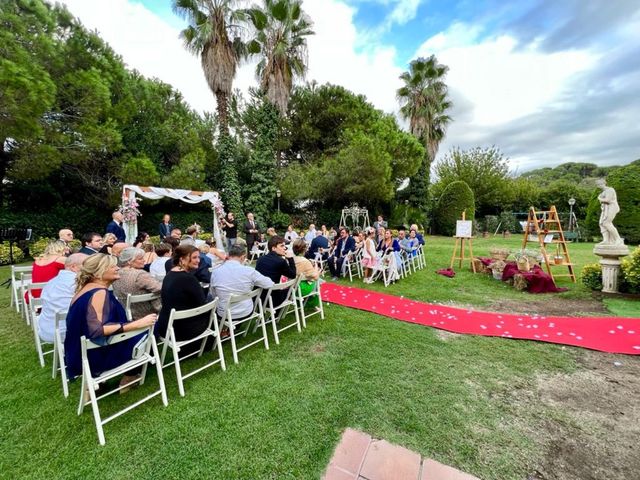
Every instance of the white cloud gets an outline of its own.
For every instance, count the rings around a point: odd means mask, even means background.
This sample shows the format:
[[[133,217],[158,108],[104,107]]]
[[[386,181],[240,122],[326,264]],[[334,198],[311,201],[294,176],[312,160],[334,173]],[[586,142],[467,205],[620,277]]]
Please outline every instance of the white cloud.
[[[421,3],[421,0],[398,0],[396,5],[389,18],[390,22],[402,25],[414,19],[416,16],[418,8]]]
[[[214,111],[215,100],[205,81],[199,59],[185,50],[179,37],[179,30],[142,5],[126,0],[63,0],[74,15],[78,17],[87,28],[94,29],[119,53],[130,68],[135,68],[146,76],[156,77],[180,90],[187,102],[199,111]],[[401,71],[394,63],[395,51],[392,47],[377,47],[366,53],[356,53],[357,32],[353,22],[354,10],[338,0],[305,0],[303,6],[314,22],[315,35],[309,37],[309,72],[307,79],[341,85],[355,92],[367,95],[368,99],[378,107],[390,112],[396,110],[395,93]],[[233,87],[246,91],[251,85],[256,85],[253,64],[240,67]]]
[[[516,39],[505,35],[478,41],[481,30],[477,27],[455,23],[446,32],[441,32],[424,42],[415,55],[424,56],[436,54],[440,63],[447,65],[449,70],[446,80],[451,89],[467,99],[473,106],[472,122],[478,126],[488,126],[502,124],[538,111],[556,100],[576,74],[587,70],[597,61],[597,55],[586,51],[564,51],[551,54],[536,51],[535,45],[519,50]]]

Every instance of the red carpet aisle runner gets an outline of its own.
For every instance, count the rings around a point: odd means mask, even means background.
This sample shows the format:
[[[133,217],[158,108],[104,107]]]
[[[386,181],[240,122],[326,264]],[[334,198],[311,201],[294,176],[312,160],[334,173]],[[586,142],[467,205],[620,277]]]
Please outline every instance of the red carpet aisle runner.
[[[334,304],[371,312],[403,321],[437,328],[456,333],[533,340],[582,347],[607,352],[640,355],[640,318],[604,317],[553,317],[505,314],[475,311],[425,303],[372,291],[329,283],[323,283],[322,288],[323,300]]]

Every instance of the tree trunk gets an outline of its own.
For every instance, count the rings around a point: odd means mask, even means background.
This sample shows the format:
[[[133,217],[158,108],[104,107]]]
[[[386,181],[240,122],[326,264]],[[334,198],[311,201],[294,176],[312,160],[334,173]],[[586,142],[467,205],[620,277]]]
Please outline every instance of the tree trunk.
[[[228,102],[228,94],[219,90],[216,93],[217,107],[220,135],[229,136],[228,117],[228,113],[229,109]]]

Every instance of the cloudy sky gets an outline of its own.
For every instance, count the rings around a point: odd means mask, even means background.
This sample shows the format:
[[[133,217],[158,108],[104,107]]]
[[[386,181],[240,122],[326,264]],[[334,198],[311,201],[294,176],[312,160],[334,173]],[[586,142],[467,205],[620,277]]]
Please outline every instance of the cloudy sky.
[[[514,173],[570,161],[589,162],[601,165],[626,164],[640,157],[640,0],[405,0],[304,0],[303,8],[312,18],[316,35],[309,39],[309,80],[339,84],[364,95],[379,109],[392,113],[399,111],[394,92],[401,84],[398,78],[413,58],[434,54],[450,69],[447,78],[453,105],[453,120],[439,155],[445,154],[453,145],[465,148],[496,145],[509,157]],[[129,67],[174,85],[197,110],[215,110],[215,101],[205,83],[198,59],[185,51],[178,36],[185,23],[171,12],[171,0],[62,0],[87,27],[98,30],[104,39],[122,56]],[[251,64],[240,69],[235,85],[243,90],[256,83]]]

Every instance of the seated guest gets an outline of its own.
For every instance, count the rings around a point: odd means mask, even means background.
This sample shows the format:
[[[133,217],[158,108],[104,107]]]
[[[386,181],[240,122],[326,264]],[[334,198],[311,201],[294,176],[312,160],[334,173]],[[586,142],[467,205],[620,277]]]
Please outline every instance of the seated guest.
[[[293,228],[293,225],[289,225],[285,234],[284,237],[286,244],[291,243],[298,239],[299,237],[298,235]]]
[[[134,241],[132,246],[135,248],[142,248],[144,244],[148,242],[150,237],[148,233],[146,232],[139,232]]]
[[[211,262],[211,264],[218,263],[225,260],[227,256],[226,253],[215,248],[215,240],[211,239],[206,241],[198,247],[201,253],[204,253]]]
[[[82,363],[80,339],[82,335],[100,345],[108,345],[108,336],[152,326],[156,321],[158,315],[152,314],[128,323],[124,308],[109,289],[110,285],[120,277],[116,257],[103,254],[95,254],[86,258],[77,277],[77,291],[71,303],[66,320],[67,330],[64,344],[65,352],[65,361],[70,379],[82,374]],[[98,376],[103,372],[117,367],[131,360],[134,348],[142,338],[141,334],[124,341],[98,349],[88,350],[88,356],[92,374]],[[135,380],[140,369],[125,374],[120,384],[124,385]]]
[[[378,243],[377,250],[383,253],[383,255],[389,252],[389,251],[400,252],[400,246],[397,240],[393,238],[391,230],[385,230],[383,239]]]
[[[266,231],[266,235],[264,239],[267,241],[271,238],[278,235],[274,227],[268,227]]]
[[[70,244],[73,240],[74,238],[72,230],[68,229],[61,229],[59,232],[59,240],[63,242],[64,242],[67,247],[66,253],[64,254],[68,256],[71,252],[71,248]]]
[[[356,243],[355,245],[356,251],[358,251],[362,248],[364,244],[365,236],[363,232],[359,231],[353,235]]]
[[[297,274],[292,250],[286,250],[284,237],[275,236],[270,239],[267,245],[268,253],[259,258],[256,263],[256,270],[263,275],[269,278],[275,283],[280,283],[281,277],[285,277],[291,279],[295,278]],[[273,294],[272,298],[275,306],[280,305],[286,296],[286,292],[282,291],[278,291]]]
[[[222,318],[225,314],[230,296],[250,293],[255,288],[270,288],[275,283],[252,267],[244,265],[246,258],[246,248],[237,244],[232,246],[224,263],[212,271],[210,282],[210,293],[213,298],[218,298],[217,315]],[[253,304],[250,299],[232,306],[231,315],[233,320],[241,320],[251,315],[253,311]]]
[[[114,234],[110,233],[108,233],[104,235],[103,240],[103,245],[101,249],[100,249],[98,253],[108,254],[111,255],[112,253],[112,248],[114,244],[115,244],[117,240]]]
[[[134,247],[130,247],[123,250],[118,259],[118,263],[120,267],[119,275],[119,279],[113,282],[113,291],[122,304],[126,304],[127,294],[135,295],[160,292],[162,284],[149,273],[143,269],[144,265],[144,250]],[[133,304],[131,308],[133,318],[140,318],[151,313],[159,313],[161,304],[158,298],[152,302],[144,302]]]
[[[181,230],[178,228],[174,228],[171,230],[170,237],[177,239],[179,241],[181,240],[182,234]],[[166,236],[165,239],[166,241]]]
[[[410,227],[410,232],[413,231],[415,232],[415,236],[417,239],[420,245],[424,245],[425,243],[425,241],[423,235],[419,233],[418,228],[416,224],[412,224]]]
[[[46,246],[42,255],[36,258],[32,265],[32,283],[47,282],[58,275],[61,270],[64,270],[66,261],[65,252],[67,248],[66,243],[59,241],[53,241]],[[39,298],[41,293],[41,289],[35,289],[31,291],[34,298]],[[25,300],[28,304],[27,294],[25,292]]]
[[[378,243],[378,244],[384,239],[385,229],[386,231],[385,227],[377,227],[379,228],[375,228],[377,234],[376,239],[376,243]]]
[[[336,232],[336,231],[333,226],[332,226],[328,232],[328,237],[329,241],[333,243],[338,237],[338,232]]]
[[[305,242],[309,245],[310,245],[312,241],[316,238],[316,229],[314,224],[310,224],[307,232],[304,237]]]
[[[317,254],[324,260],[328,259],[329,247],[329,241],[327,237],[322,234],[322,231],[318,231],[310,246],[308,251],[305,256],[309,259],[314,260]]]
[[[199,233],[199,226],[195,224],[190,226],[186,230],[186,235],[181,238],[181,244],[186,244],[196,246],[197,242],[197,237]]]
[[[149,271],[151,263],[157,259],[157,255],[155,252],[155,247],[153,243],[148,242],[143,244],[141,248],[145,251],[144,260],[145,270]]]
[[[131,247],[131,245],[125,242],[116,241],[116,243],[112,246],[111,251],[111,255],[115,257],[119,257],[119,256],[124,249]]]
[[[78,253],[82,253],[86,255],[91,255],[96,253],[100,253],[103,243],[102,236],[95,232],[88,232],[83,235],[81,240],[82,246]]]
[[[212,263],[210,259],[203,253],[198,250],[200,257],[200,261],[198,267],[192,272],[199,282],[208,283],[210,278],[210,268],[212,267]],[[198,233],[191,229],[191,235],[187,235],[185,239],[180,242],[180,246],[187,245],[193,246],[197,249],[195,246],[195,238]],[[190,231],[191,227],[186,231]]]
[[[157,258],[150,264],[149,269],[149,273],[156,278],[165,276],[167,272],[166,269],[166,265],[167,261],[170,261],[173,249],[170,244],[166,243],[160,243],[155,249],[156,256]]]
[[[200,253],[194,245],[181,245],[175,249],[172,258],[173,267],[167,274],[162,284],[161,296],[162,306],[159,316],[156,332],[162,336],[166,335],[171,309],[184,310],[195,308],[204,305],[206,301],[206,295],[194,273],[198,269],[200,262]],[[174,323],[174,330],[178,341],[191,339],[205,331],[209,323],[210,314],[206,313],[199,316],[181,320]],[[181,354],[185,355],[194,352],[200,348],[200,342],[194,342],[181,349]]]
[[[122,226],[123,220],[123,214],[119,211],[115,211],[112,215],[112,221],[107,225],[106,229],[106,233],[113,233],[116,237],[118,242],[126,242],[126,235],[125,231]]]
[[[300,290],[303,296],[311,293],[314,289],[320,275],[320,271],[317,267],[313,265],[309,259],[305,258],[305,254],[308,248],[308,247],[304,239],[298,239],[293,244],[294,262],[296,266],[296,273],[303,277],[300,284]],[[320,304],[317,296],[312,296],[307,301],[307,306],[312,307],[316,307]]]
[[[165,237],[165,243],[169,244],[171,247],[172,251],[172,255],[176,250],[180,244],[180,240],[171,236],[172,237]],[[165,263],[165,274],[169,272],[173,267],[173,263],[172,256],[171,256]]]
[[[321,235],[328,239],[329,237],[329,233],[327,229],[326,225],[322,225],[320,231]]]
[[[413,256],[417,247],[418,247],[419,243],[417,239],[414,234],[413,238],[409,237],[409,238],[406,237],[406,233],[404,229],[400,229],[398,233],[398,239],[397,239],[401,249],[402,250]]]
[[[38,335],[43,342],[54,343],[55,323],[55,317],[58,312],[63,312],[68,310],[76,289],[76,277],[82,266],[83,261],[87,258],[87,254],[78,253],[68,256],[65,262],[65,269],[59,272],[59,274],[48,282],[42,290],[41,296],[42,300],[42,309],[38,321]],[[66,322],[62,321],[60,324],[61,333],[66,331]]]
[[[373,223],[373,228],[377,230],[378,231],[380,227],[386,229],[388,225],[386,221],[385,222],[382,215],[378,215],[377,217],[377,221]]]
[[[347,255],[351,252],[355,251],[355,240],[349,234],[349,230],[345,227],[340,227],[340,236],[336,243],[336,247],[332,256],[328,258],[328,263],[331,274],[334,281],[342,274],[342,266]]]

